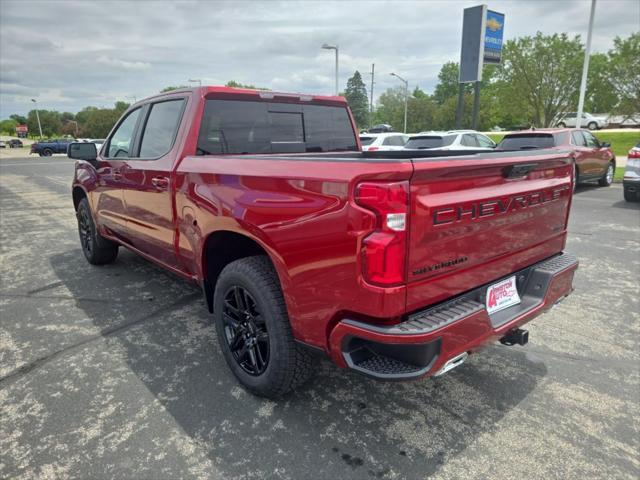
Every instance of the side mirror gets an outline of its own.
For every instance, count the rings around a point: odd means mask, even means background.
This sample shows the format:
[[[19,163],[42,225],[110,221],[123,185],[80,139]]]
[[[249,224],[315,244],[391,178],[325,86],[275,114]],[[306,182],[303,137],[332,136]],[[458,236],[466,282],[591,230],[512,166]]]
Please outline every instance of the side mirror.
[[[67,154],[69,158],[79,160],[83,160],[91,162],[95,162],[97,158],[97,151],[95,143],[81,142],[74,142],[69,144]]]
[[[609,142],[603,142],[600,144],[601,148],[607,148],[611,147],[611,143]]]

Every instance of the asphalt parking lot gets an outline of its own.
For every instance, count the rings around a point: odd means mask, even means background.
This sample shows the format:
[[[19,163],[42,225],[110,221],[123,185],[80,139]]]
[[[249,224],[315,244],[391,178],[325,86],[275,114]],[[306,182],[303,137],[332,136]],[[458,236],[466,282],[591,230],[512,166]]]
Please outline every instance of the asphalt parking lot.
[[[575,196],[567,249],[580,258],[574,294],[550,313],[530,323],[530,342],[525,348],[492,345],[446,376],[412,383],[377,383],[322,361],[315,381],[286,399],[275,403],[253,397],[238,386],[225,364],[199,290],[122,249],[116,263],[102,268],[87,265],[80,250],[70,192],[73,163],[64,156],[49,158],[3,158],[0,162],[0,478],[134,478],[138,479],[279,478],[291,479],[386,478],[576,478],[637,479],[640,475],[640,204],[624,203],[620,184],[609,188],[581,187]]]

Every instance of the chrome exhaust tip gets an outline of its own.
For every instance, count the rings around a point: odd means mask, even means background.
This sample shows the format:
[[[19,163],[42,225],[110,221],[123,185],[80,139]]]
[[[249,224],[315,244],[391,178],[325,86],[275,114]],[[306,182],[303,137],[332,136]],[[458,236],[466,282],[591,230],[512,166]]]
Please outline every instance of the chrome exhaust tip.
[[[468,352],[464,352],[446,362],[433,376],[436,377],[443,375],[453,369],[459,366],[464,363],[468,356]]]

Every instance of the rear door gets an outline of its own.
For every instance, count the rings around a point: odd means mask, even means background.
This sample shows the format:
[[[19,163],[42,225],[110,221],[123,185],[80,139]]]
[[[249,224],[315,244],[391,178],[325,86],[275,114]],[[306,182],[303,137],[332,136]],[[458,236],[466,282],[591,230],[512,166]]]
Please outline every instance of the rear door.
[[[599,164],[597,153],[597,148],[594,147],[593,141],[589,142],[586,136],[587,131],[579,130],[572,131],[572,142],[575,147],[576,155],[576,164],[578,168],[581,179],[593,178],[601,174],[601,168]]]
[[[186,103],[186,97],[175,97],[148,104],[144,109],[143,118],[135,144],[137,154],[135,159],[131,159],[123,171],[123,193],[126,209],[128,236],[132,245],[144,253],[171,267],[178,266],[174,245],[175,234],[172,190],[173,186],[172,171],[175,158],[175,141]]]
[[[604,174],[608,166],[610,159],[608,151],[601,147],[600,141],[590,132],[584,129],[582,132],[586,141],[587,145],[590,150],[591,161],[593,162],[594,174],[600,176]]]
[[[572,165],[567,154],[553,153],[548,149],[525,152],[490,152],[463,157],[414,159],[414,173],[410,182],[411,205],[408,262],[408,309],[420,308],[425,300],[438,301],[494,280],[561,251],[565,241],[567,216],[571,198],[571,183]]]

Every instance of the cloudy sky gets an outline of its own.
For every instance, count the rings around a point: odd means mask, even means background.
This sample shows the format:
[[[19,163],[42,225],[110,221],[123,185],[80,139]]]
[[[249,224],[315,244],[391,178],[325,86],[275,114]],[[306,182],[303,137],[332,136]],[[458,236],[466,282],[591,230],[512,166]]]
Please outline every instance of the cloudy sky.
[[[462,8],[482,3],[478,1],[439,1],[387,2],[371,0],[359,2],[337,1],[260,2],[254,1],[217,2],[213,1],[58,1],[0,0],[0,119],[14,113],[24,114],[32,108],[31,98],[37,99],[41,108],[75,112],[87,105],[110,107],[116,100],[129,101],[156,93],[165,86],[187,84],[188,79],[201,79],[204,84],[222,84],[231,79],[277,90],[316,93],[332,93],[334,87],[333,52],[319,49],[326,41],[340,46],[340,88],[357,68],[367,84],[372,63],[376,64],[376,95],[399,82],[388,73],[396,72],[427,91],[433,91],[442,62],[459,59]],[[505,38],[533,34],[538,30],[545,33],[564,32],[586,36],[590,0],[487,0],[489,8],[506,13]],[[625,36],[640,29],[640,2],[636,0],[597,0],[593,47],[597,51],[609,50],[616,35]]]

